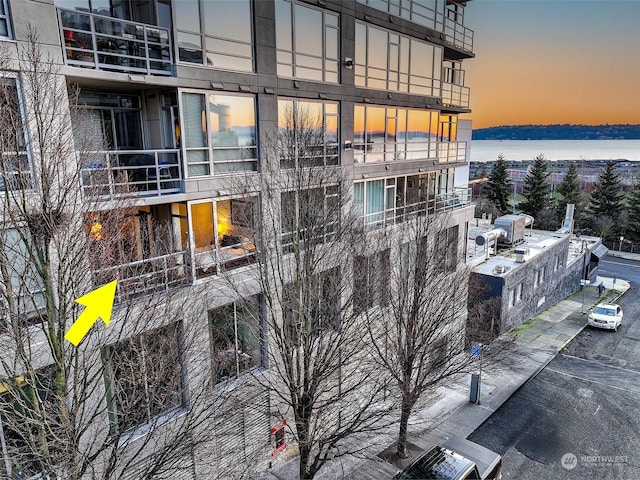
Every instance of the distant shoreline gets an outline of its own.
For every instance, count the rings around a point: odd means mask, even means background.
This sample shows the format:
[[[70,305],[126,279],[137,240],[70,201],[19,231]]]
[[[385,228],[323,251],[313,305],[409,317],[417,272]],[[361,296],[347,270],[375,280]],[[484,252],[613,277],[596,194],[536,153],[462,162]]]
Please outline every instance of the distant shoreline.
[[[547,140],[551,141],[564,140],[640,140],[640,124],[588,125],[555,124],[551,125],[522,125],[500,126],[477,129],[472,130],[473,140],[492,140],[496,141],[507,140],[517,140],[521,141],[534,140]]]

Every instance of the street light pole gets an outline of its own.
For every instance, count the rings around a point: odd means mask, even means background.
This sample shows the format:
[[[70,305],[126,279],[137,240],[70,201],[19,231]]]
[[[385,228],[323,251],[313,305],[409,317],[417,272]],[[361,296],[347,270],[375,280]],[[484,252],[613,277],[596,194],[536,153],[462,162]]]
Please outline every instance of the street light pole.
[[[621,252],[621,249],[622,243],[624,239],[624,237],[622,236],[620,236],[620,239],[619,252]]]

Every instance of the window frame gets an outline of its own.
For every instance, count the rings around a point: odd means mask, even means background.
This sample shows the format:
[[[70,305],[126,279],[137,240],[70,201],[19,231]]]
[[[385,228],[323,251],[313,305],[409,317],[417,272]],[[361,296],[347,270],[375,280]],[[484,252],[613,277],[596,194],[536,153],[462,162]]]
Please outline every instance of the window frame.
[[[146,433],[154,427],[162,424],[176,416],[187,408],[187,388],[185,376],[185,368],[182,321],[178,320],[121,340],[113,344],[107,345],[102,348],[102,357],[105,388],[109,421],[110,434],[121,442],[130,440]],[[162,356],[162,364],[166,365],[167,357],[162,351],[150,349],[142,343],[153,338],[164,334],[168,330],[172,330],[171,334],[175,340],[176,357],[173,366],[178,372],[178,376],[176,385],[179,401],[172,405],[163,406],[162,410],[156,413],[152,411],[152,400],[149,394],[148,365],[155,363],[144,361],[149,358],[144,355],[145,351]],[[138,380],[144,393],[144,408],[136,412],[120,411],[124,407],[119,405],[117,389],[124,389],[120,382],[137,380],[132,377],[127,379],[117,375],[114,362],[124,351],[128,354],[123,362],[132,362],[130,354],[139,355],[143,365],[135,364],[143,372]],[[125,418],[142,413],[144,418]]]
[[[391,268],[390,247],[367,255],[356,255],[353,259],[353,269],[359,273],[356,277],[354,275],[352,307],[354,310],[354,315],[358,316],[377,308],[383,309],[389,306],[390,298],[390,284]]]
[[[262,294],[258,294],[207,310],[210,341],[211,361],[211,372],[212,386],[216,388],[222,385],[232,386],[245,375],[262,370],[267,368],[267,354],[266,325],[264,319],[264,309],[263,305],[264,299]],[[214,334],[214,330],[219,330],[223,326],[215,324],[215,317],[216,313],[227,309],[232,307],[233,322],[235,375],[230,375],[220,379],[216,374],[216,356],[224,351],[215,349],[215,342],[217,338]],[[254,305],[257,318],[253,319],[258,331],[254,339],[259,349],[259,360],[254,359],[251,355],[246,354],[239,346],[245,339],[241,342],[239,335],[239,307]],[[245,368],[241,368],[240,354],[247,355],[252,362]],[[221,317],[230,312],[222,312]]]
[[[179,99],[180,125],[182,130],[180,146],[182,156],[184,173],[186,179],[213,177],[254,172],[258,172],[259,168],[258,147],[258,119],[257,96],[253,94],[246,94],[213,90],[191,89],[179,89],[178,94]],[[224,145],[216,147],[212,137],[213,132],[211,128],[211,114],[217,114],[211,111],[210,96],[221,97],[234,97],[252,99],[254,125],[253,123],[254,145],[244,146],[240,145],[234,146],[228,146]],[[200,130],[203,135],[205,146],[188,146],[188,125],[185,119],[185,103],[184,99],[185,95],[202,95],[204,102],[204,109],[201,113],[201,128],[206,122],[206,132]],[[231,151],[236,150],[240,152],[239,158],[216,160],[217,152]],[[204,152],[206,156],[205,160],[189,162],[189,152]],[[218,171],[224,164],[233,165],[240,165],[239,169],[224,170]],[[196,174],[191,172],[191,167],[200,167],[204,167],[204,173]],[[243,158],[242,152],[252,151],[253,155],[249,158]]]
[[[0,74],[0,82],[6,85],[2,87],[5,92],[13,88],[15,90],[14,105],[8,105],[17,108],[13,113],[19,115],[21,131],[16,137],[16,145],[7,145],[8,148],[4,151],[0,152],[0,158],[6,157],[10,159],[15,159],[16,166],[21,168],[14,170],[4,170],[4,165],[9,162],[2,160],[3,169],[0,179],[0,191],[5,191],[7,187],[5,183],[5,178],[10,179],[15,175],[17,187],[13,188],[10,184],[8,188],[14,190],[23,190],[27,191],[33,189],[34,172],[33,172],[29,138],[28,126],[25,102],[23,96],[21,83],[19,75],[11,74]],[[0,103],[0,107],[6,110],[6,105]],[[17,150],[9,149],[13,146],[17,147]],[[11,119],[9,121],[17,122],[17,117],[15,120]],[[0,102],[4,102],[4,99],[0,97]]]
[[[289,102],[293,113],[293,119],[294,145],[293,160],[282,157],[280,159],[280,164],[282,168],[320,167],[337,166],[341,164],[340,145],[341,132],[340,131],[340,102],[336,101],[316,100],[299,98],[278,97],[278,129],[279,133],[287,128],[279,123],[283,120],[289,120],[281,118],[282,110],[286,110],[285,102]],[[320,104],[322,109],[321,127],[324,138],[321,155],[314,155],[309,162],[305,161],[300,161],[299,152],[297,148],[298,143],[295,139],[295,133],[300,130],[296,121],[298,114],[305,115],[304,110],[306,104]],[[327,124],[335,122],[336,128],[336,135],[335,142],[327,142]],[[335,106],[335,113],[326,111],[328,105]],[[313,159],[321,159],[321,162],[315,161]],[[303,126],[300,128],[307,128],[310,126]],[[334,122],[329,122],[330,118]],[[330,159],[336,159],[331,162]],[[284,150],[286,150],[286,141],[285,146]]]
[[[443,31],[444,17],[444,11],[446,8],[446,0],[433,0],[435,3],[435,8],[424,5],[424,2],[420,2],[413,0],[402,0],[401,2],[390,0],[355,0],[358,2],[369,6],[374,9],[388,13],[413,22],[419,25],[425,26],[439,31]],[[384,9],[378,7],[382,2],[388,8]],[[421,11],[427,14],[418,13]],[[442,11],[438,10],[440,7]]]
[[[5,22],[7,30],[7,35],[0,35],[0,40],[14,40],[14,36],[11,18],[10,7],[8,0],[0,0],[0,7],[2,7],[2,10],[0,10],[0,22],[3,21]]]
[[[331,242],[337,238],[341,216],[340,208],[341,202],[341,188],[340,184],[334,184],[309,188],[304,190],[285,190],[281,192],[280,197],[281,206],[280,210],[281,232],[280,239],[284,253],[291,253],[294,239],[300,243],[312,241],[322,244]],[[322,194],[322,218],[312,222],[309,227],[305,227],[302,216],[304,212],[301,207],[300,198],[301,194],[308,194],[313,195],[314,191]],[[293,194],[293,198],[290,202],[284,200],[285,196]],[[332,199],[336,202],[333,209],[330,203]],[[307,232],[311,227],[313,235],[309,236]],[[285,208],[292,208],[292,211],[285,212]],[[332,219],[334,210],[337,216]],[[291,237],[291,241],[286,240],[287,236]],[[306,245],[300,248],[307,248]]]
[[[236,196],[224,198],[206,199],[187,202],[187,211],[189,250],[193,259],[194,278],[199,278],[213,274],[217,274],[227,270],[251,265],[256,262],[257,248],[258,218],[260,206],[260,198],[258,194],[247,196]],[[212,218],[211,231],[199,232],[206,234],[211,234],[211,243],[207,246],[198,247],[196,243],[197,236],[196,231],[195,217],[192,208],[197,205],[210,205]],[[223,241],[227,233],[220,233],[219,210],[222,202],[229,202],[229,226],[239,230],[228,234],[232,237],[238,237],[239,242],[223,245]],[[245,205],[251,203],[250,212],[252,216],[253,226],[249,226],[233,223],[234,206],[239,207],[241,203]],[[229,252],[239,256],[225,259],[225,248],[227,251],[242,249],[245,253]],[[235,238],[230,241],[235,242]]]
[[[255,43],[256,35],[254,25],[254,9],[252,0],[245,0],[249,8],[249,29],[251,37],[249,42],[215,36],[207,34],[205,23],[205,12],[204,3],[211,0],[195,0],[197,4],[199,24],[199,31],[184,30],[178,27],[176,8],[172,8],[173,20],[175,35],[175,49],[174,53],[177,64],[185,66],[191,66],[239,72],[252,73],[256,72],[256,52]],[[231,68],[223,66],[208,65],[208,58],[207,53],[218,54],[222,52],[207,50],[207,39],[224,42],[232,43],[236,45],[249,46],[251,50],[251,69],[245,69]],[[180,38],[181,34],[186,35],[200,36],[200,49],[193,49],[200,52],[201,62],[193,62],[186,60],[182,60],[180,52]],[[237,55],[225,55],[229,57],[241,58],[246,60],[247,56]]]
[[[357,20],[355,26],[355,43],[356,61],[354,73],[354,83],[357,88],[365,88],[434,97],[440,98],[442,89],[442,65],[444,57],[444,47],[413,37]],[[370,50],[371,29],[383,33],[387,38],[381,42],[387,47],[382,58],[386,58],[386,67],[376,67],[371,60],[373,54]],[[431,48],[431,63],[429,77],[416,72],[417,65],[427,65],[412,61],[413,56],[420,54],[419,49],[424,47]],[[391,47],[397,47],[397,54],[391,54]],[[360,38],[362,30],[364,28],[364,39]],[[380,57],[383,52],[376,52]],[[364,40],[365,46],[359,43]],[[375,76],[376,70],[380,75]]]
[[[354,104],[354,119],[361,117],[363,123],[362,135],[358,135],[354,126],[354,139],[353,143],[354,155],[354,163],[360,164],[397,162],[423,160],[438,157],[438,133],[440,122],[440,113],[435,110],[394,107],[380,105]],[[412,114],[428,114],[429,118],[426,128],[419,132],[427,132],[426,144],[426,149],[415,149],[415,143],[409,141],[412,133],[409,129]],[[369,119],[373,109],[382,109],[384,113],[384,140],[382,144],[382,152],[372,152],[375,144],[372,137],[378,130],[374,128],[373,133],[368,130]],[[404,134],[403,138],[399,139],[400,133]],[[395,126],[390,131],[390,125]],[[404,125],[404,131],[399,130]],[[374,155],[383,157],[377,159]]]
[[[276,69],[279,77],[299,79],[311,81],[335,84],[341,84],[340,58],[341,52],[341,40],[340,29],[341,17],[339,13],[290,0],[276,0],[276,30],[281,29],[291,32],[290,44],[292,49],[280,47],[276,42]],[[316,11],[322,13],[322,23],[321,27],[322,35],[322,57],[302,53],[298,53],[296,46],[296,7]],[[278,4],[289,4],[288,18],[290,25],[284,26],[278,23]],[[327,43],[328,32],[334,29],[337,40],[337,46],[334,59],[327,51]],[[301,66],[302,60],[298,57],[309,58],[321,61],[322,65],[321,69],[309,66]],[[302,69],[312,71],[320,71],[321,75],[320,79],[298,74]],[[327,15],[336,17],[336,25],[330,25],[327,21]],[[335,63],[335,72],[327,68],[331,63]],[[291,63],[286,62],[281,59],[290,55]],[[290,68],[290,75],[283,71],[286,67]],[[335,74],[335,80],[331,79],[329,74]]]

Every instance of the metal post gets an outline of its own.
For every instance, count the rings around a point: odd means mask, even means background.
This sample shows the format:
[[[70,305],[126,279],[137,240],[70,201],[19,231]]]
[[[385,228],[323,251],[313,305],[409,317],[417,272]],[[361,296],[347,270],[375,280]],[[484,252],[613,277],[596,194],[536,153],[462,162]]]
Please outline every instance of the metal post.
[[[481,394],[482,372],[482,363],[483,353],[484,349],[482,344],[480,344],[480,365],[478,381],[477,403],[479,405],[481,404],[480,399]]]

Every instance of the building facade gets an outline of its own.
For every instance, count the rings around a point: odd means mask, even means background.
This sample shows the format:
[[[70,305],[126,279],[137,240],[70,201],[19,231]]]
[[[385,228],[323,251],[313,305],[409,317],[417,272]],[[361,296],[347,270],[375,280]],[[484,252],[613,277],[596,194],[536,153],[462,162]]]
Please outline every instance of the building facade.
[[[261,285],[247,281],[242,290],[228,288],[228,273],[242,275],[255,269],[261,253],[253,234],[274,203],[297,204],[300,192],[282,191],[276,200],[262,192],[263,177],[284,174],[292,167],[336,169],[349,180],[338,186],[322,190],[327,202],[338,195],[348,195],[364,231],[388,230],[407,220],[409,212],[450,212],[455,226],[446,238],[454,247],[450,263],[465,262],[467,227],[473,216],[468,185],[468,154],[471,124],[458,116],[469,112],[469,88],[465,85],[463,61],[473,57],[473,32],[464,25],[465,0],[338,1],[250,0],[0,0],[0,44],[19,59],[5,65],[0,78],[15,100],[9,105],[25,125],[16,147],[1,154],[21,159],[5,169],[2,191],[29,190],[45,174],[38,169],[25,64],[15,52],[28,45],[27,23],[38,33],[36,43],[58,68],[56,77],[65,87],[77,86],[82,121],[68,120],[76,143],[69,158],[82,158],[76,185],[84,206],[79,217],[88,239],[87,267],[92,288],[118,278],[116,306],[161,295],[198,296],[201,300],[194,315],[202,325],[208,358],[198,375],[206,377],[210,389],[267,368],[268,335],[260,332]],[[130,432],[128,443],[150,434],[144,425],[167,429],[194,394],[188,349],[178,347],[186,327],[178,314],[173,322],[163,320],[144,331],[130,331],[100,347],[106,387],[94,395],[107,397],[105,415],[94,422],[116,432]],[[210,443],[185,456],[170,478],[231,478],[229,471],[248,462],[264,467],[279,458],[269,455],[284,444],[269,432],[283,420],[272,415],[274,398],[245,396],[233,409],[208,424]],[[268,154],[273,135],[287,128],[287,112],[305,111],[321,124],[325,143],[309,157],[294,154],[284,161]],[[36,479],[42,471],[15,455],[24,439],[3,420],[4,476]],[[153,373],[163,395],[151,395]],[[134,461],[131,468],[119,478],[137,478]],[[132,414],[124,408],[132,403],[141,406]],[[134,365],[138,376],[133,379],[126,365]],[[2,378],[18,377],[5,367]],[[170,365],[164,370],[152,371],[157,364]],[[277,242],[287,243],[285,228]]]

